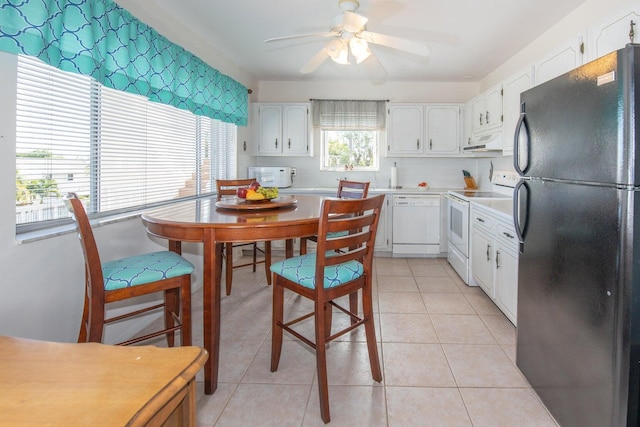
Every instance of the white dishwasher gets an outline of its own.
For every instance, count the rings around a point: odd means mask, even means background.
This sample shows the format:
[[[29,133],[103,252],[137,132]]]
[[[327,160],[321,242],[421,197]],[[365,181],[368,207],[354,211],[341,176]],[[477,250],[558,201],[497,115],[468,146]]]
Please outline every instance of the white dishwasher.
[[[392,238],[393,256],[402,257],[413,256],[417,257],[438,256],[440,252],[440,195],[393,195],[393,227]]]

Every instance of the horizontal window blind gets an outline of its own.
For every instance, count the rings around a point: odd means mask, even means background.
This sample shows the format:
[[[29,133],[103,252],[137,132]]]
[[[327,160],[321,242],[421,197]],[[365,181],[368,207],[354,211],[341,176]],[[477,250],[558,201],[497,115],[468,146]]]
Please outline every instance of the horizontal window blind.
[[[19,232],[56,225],[68,221],[69,215],[61,198],[69,192],[78,192],[91,216],[102,216],[201,195],[212,192],[214,178],[236,177],[236,126],[163,104],[152,102],[143,97],[104,87],[90,78],[57,70],[29,57],[20,56],[18,62],[16,165],[16,219]]]

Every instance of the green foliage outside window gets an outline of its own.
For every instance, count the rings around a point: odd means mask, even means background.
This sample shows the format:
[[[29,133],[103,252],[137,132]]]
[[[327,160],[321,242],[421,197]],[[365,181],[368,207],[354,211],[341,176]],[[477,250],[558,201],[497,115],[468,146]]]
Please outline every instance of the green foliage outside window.
[[[370,169],[375,167],[375,147],[376,141],[374,131],[362,131],[350,130],[348,131],[324,131],[325,151],[324,167],[331,169]]]

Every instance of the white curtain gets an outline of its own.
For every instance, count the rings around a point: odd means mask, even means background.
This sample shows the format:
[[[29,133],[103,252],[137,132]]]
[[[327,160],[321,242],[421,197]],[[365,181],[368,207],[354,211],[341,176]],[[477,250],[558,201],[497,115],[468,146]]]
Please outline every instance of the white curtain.
[[[386,112],[386,105],[385,101],[338,100],[312,100],[312,108],[313,126],[319,128],[337,130],[384,130],[385,126]]]

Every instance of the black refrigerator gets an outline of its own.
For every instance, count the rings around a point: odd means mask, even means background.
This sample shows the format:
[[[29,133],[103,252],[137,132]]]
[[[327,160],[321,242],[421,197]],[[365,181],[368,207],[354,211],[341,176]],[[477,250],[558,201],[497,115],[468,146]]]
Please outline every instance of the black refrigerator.
[[[514,221],[520,240],[517,323],[517,365],[561,427],[639,426],[640,326],[640,224],[640,167],[640,85],[640,45],[630,45],[522,93],[520,119],[515,136],[514,165],[521,178],[514,191]]]

